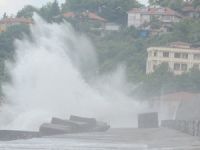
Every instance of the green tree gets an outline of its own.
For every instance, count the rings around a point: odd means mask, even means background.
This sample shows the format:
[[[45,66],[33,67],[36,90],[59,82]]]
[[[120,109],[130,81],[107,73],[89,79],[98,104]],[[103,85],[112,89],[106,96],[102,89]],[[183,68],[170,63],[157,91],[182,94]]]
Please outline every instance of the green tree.
[[[193,7],[197,8],[200,7],[200,1],[198,0],[193,0],[192,3]]]
[[[149,0],[149,4],[152,5],[158,5],[159,3],[159,1],[157,0]]]
[[[127,11],[128,11],[133,8],[139,7],[143,6],[136,1],[130,0],[105,0],[104,3],[105,4],[102,4],[100,8],[101,8],[99,14],[108,20],[112,22],[115,22],[119,24],[125,25],[127,25],[123,23],[127,22]]]
[[[71,11],[81,12],[87,10],[94,11],[98,10],[98,7],[102,4],[104,0],[66,0],[64,4],[62,4],[62,9],[61,7],[62,12]]]
[[[0,58],[5,59],[12,58],[12,57],[14,53],[14,46],[13,44],[15,39],[21,39],[25,33],[26,34],[29,35],[30,32],[29,27],[30,26],[24,25],[16,25],[14,26],[10,26],[7,30],[7,31],[0,34]]]
[[[33,6],[29,5],[25,6],[22,10],[18,11],[17,16],[18,17],[32,18],[34,12],[38,12],[38,9]]]
[[[3,19],[9,18],[8,17],[6,13],[6,11],[3,15]]]
[[[52,14],[50,15],[54,17],[60,15],[60,8],[58,3],[57,0],[55,0],[52,4],[50,13]]]
[[[50,22],[54,21],[54,18],[59,15],[60,15],[60,10],[57,0],[56,0],[52,3],[50,3],[50,2],[45,5],[40,9],[39,13],[46,21]]]
[[[199,20],[195,20],[194,19],[190,20],[184,20],[174,25],[173,29],[173,33],[172,33],[174,37],[176,37],[181,41],[192,43],[196,43],[200,41],[200,30],[199,25],[200,27],[200,22]]]
[[[177,11],[181,11],[181,10],[184,5],[184,1],[182,0],[149,0],[149,4],[152,5],[159,5],[163,7],[168,7]]]
[[[0,96],[2,96],[2,92],[1,85],[6,82],[8,82],[10,81],[10,77],[5,67],[5,61],[8,60],[8,59],[13,61],[14,59],[15,50],[14,49],[14,42],[16,39],[20,39],[22,38],[24,34],[29,35],[30,31],[28,26],[26,25],[17,25],[13,26],[10,26],[7,30],[7,31],[0,34]]]
[[[176,90],[176,86],[173,81],[174,81],[174,77],[173,73],[169,71],[169,67],[168,64],[162,63],[164,64],[159,65],[157,69],[152,73],[146,76],[146,78],[143,82],[136,90],[137,94],[138,92],[141,97],[143,97],[156,96],[173,91],[174,91],[175,88]]]
[[[66,1],[62,6],[62,12],[69,11],[81,12],[87,10],[98,13],[101,16],[112,22],[117,22],[122,24],[122,23],[126,22],[127,16],[127,11],[134,7],[141,7],[142,5],[136,1],[134,0],[66,0]]]
[[[161,21],[157,18],[156,17],[152,17],[152,18],[150,22],[151,28],[153,29],[157,29],[161,28],[162,24]]]

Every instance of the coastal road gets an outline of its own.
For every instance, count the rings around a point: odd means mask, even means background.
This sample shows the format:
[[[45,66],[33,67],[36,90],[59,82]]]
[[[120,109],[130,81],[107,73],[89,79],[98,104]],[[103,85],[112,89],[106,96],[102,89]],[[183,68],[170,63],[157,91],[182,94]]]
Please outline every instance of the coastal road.
[[[22,140],[6,142],[0,142],[0,150],[200,150],[200,138],[191,136],[174,130],[164,128],[150,129],[133,129],[121,128],[119,129],[112,129],[107,132],[103,133],[89,133],[66,135],[61,135],[52,137],[38,138],[39,139]]]

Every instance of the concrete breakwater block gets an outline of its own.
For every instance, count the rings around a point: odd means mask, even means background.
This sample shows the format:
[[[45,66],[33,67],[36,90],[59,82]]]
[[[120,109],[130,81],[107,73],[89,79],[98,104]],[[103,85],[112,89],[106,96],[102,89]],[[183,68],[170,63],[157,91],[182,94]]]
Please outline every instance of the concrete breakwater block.
[[[24,131],[10,130],[0,130],[0,141],[9,141],[23,139],[28,139],[35,138],[39,137],[39,132]]]
[[[79,122],[83,122],[87,124],[85,132],[86,131],[88,131],[86,130],[93,132],[103,132],[107,131],[110,127],[110,125],[106,124],[108,123],[98,121],[94,118],[89,118],[77,116],[71,115],[69,120],[72,121]]]
[[[107,123],[96,121],[96,119],[92,118],[88,118],[76,116],[71,116],[69,120],[66,120],[54,117],[52,118],[51,123],[45,123],[40,126],[39,132],[41,136],[55,135],[62,134],[74,133],[91,132],[100,132],[107,131],[110,127]]]
[[[109,128],[110,130],[110,125],[106,124],[108,123],[101,122],[97,122],[97,125],[91,130],[94,132],[104,132],[108,130]]]
[[[88,132],[102,132],[107,131],[110,127],[107,123],[103,122],[96,121],[96,119],[92,118],[87,118],[75,116],[71,116],[69,120],[66,120],[58,118],[53,117],[50,123],[44,123],[40,126],[39,131],[40,132],[25,131],[5,130],[0,130],[0,141],[6,141],[24,139],[28,139],[40,137],[45,136],[49,136],[63,134],[79,133]]]
[[[61,125],[57,124],[45,123],[41,125],[39,131],[39,135],[41,136],[45,136],[54,135],[63,134],[72,133],[73,130],[72,129],[70,126]]]
[[[158,114],[157,112],[153,112],[151,113],[146,113],[138,114],[138,128],[158,128],[159,126],[158,118]]]
[[[91,129],[92,126],[93,128],[93,124],[92,124],[85,122],[75,121],[69,120],[65,120],[58,118],[54,118],[56,117],[52,118],[51,122],[52,124],[56,124],[65,126],[69,126],[73,132],[77,132],[86,131]]]
[[[173,129],[183,132],[187,134],[189,134],[193,136],[199,136],[200,134],[200,121],[198,120],[164,120],[163,122],[162,120],[161,126],[164,127]]]
[[[95,118],[90,118],[82,117],[71,115],[69,120],[72,121],[78,122],[82,122],[86,123],[92,127],[96,126],[97,122]]]

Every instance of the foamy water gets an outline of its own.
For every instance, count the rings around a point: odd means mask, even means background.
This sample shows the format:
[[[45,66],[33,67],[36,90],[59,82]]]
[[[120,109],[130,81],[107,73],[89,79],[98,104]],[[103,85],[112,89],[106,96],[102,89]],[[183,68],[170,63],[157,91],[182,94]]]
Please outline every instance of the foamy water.
[[[94,141],[93,142],[85,140],[71,139],[58,139],[54,138],[56,139],[36,139],[24,141],[6,142],[0,143],[0,149],[17,150],[27,149],[32,150],[37,150],[35,149],[44,150],[88,150],[120,150],[118,149],[125,150],[147,150],[147,146],[144,144],[135,144],[121,143],[117,143],[113,142],[113,143],[108,142]]]

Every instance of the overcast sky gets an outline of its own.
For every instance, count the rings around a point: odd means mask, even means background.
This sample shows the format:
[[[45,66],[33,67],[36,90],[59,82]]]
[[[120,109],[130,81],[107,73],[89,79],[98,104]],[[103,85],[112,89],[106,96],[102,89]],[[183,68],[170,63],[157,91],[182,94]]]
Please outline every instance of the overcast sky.
[[[0,0],[0,16],[2,16],[4,12],[8,12],[6,13],[10,15],[12,14],[16,14],[17,11],[23,8],[23,6],[27,5],[28,4],[38,7],[40,7],[48,2],[55,1],[53,0]],[[147,1],[149,0],[137,0],[140,1],[142,3],[148,4],[147,3]],[[57,0],[60,2],[64,2],[66,0]]]

